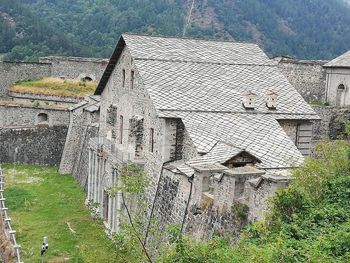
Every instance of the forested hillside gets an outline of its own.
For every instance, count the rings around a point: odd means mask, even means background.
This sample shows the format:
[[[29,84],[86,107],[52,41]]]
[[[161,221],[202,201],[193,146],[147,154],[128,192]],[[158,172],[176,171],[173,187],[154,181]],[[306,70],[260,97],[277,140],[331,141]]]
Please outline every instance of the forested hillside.
[[[187,24],[186,36],[226,39],[233,39],[239,41],[252,41],[258,43],[270,56],[287,55],[303,58],[326,59],[332,58],[350,49],[350,6],[343,0],[190,0],[33,0],[0,0],[0,53],[7,53],[6,58],[13,60],[35,60],[38,56],[51,54],[64,55],[107,57],[111,54],[119,34],[123,32],[140,32],[150,34],[172,35],[181,36]]]

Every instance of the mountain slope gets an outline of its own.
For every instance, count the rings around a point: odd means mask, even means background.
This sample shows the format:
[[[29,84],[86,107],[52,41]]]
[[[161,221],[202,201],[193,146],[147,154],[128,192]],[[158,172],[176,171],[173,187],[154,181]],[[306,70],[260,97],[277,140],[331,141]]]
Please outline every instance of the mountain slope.
[[[332,58],[350,49],[350,6],[342,0],[194,0],[136,0],[132,1],[118,0],[24,0],[18,1],[0,0],[0,52],[8,53],[8,59],[35,59],[38,55],[55,54],[106,57],[110,55],[114,47],[118,35],[123,32],[139,32],[149,34],[174,35],[181,36],[186,24],[186,36],[226,39],[233,39],[239,41],[252,41],[258,43],[270,56],[281,55],[289,55],[301,58],[326,59]],[[17,26],[12,25],[20,21],[21,30],[17,31]],[[8,13],[14,20],[5,19]],[[1,10],[5,10],[5,17],[1,14]]]
[[[51,27],[37,15],[32,12],[15,0],[1,0],[0,11],[0,53],[6,53],[11,51],[7,56],[8,59],[13,60],[33,60],[42,55],[53,54],[57,53],[64,54],[74,53],[90,55],[89,50],[85,50],[74,42],[70,41],[66,35],[60,31]]]

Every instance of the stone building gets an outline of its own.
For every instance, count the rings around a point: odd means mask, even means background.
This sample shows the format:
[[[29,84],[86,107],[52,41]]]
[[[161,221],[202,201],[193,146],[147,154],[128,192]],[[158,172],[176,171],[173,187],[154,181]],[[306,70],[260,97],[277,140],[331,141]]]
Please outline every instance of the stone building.
[[[330,105],[340,107],[345,107],[350,106],[350,91],[349,93],[350,85],[350,50],[344,54],[338,57],[324,65],[326,72],[327,79],[326,80],[326,100]]]
[[[289,169],[301,165],[305,156],[309,156],[313,122],[318,116],[277,68],[277,63],[269,59],[256,44],[131,35],[122,34],[94,95],[100,95],[98,136],[89,141],[89,171],[87,183],[87,199],[99,204],[98,209],[110,231],[118,231],[120,224],[120,216],[123,212],[121,194],[110,195],[108,189],[119,183],[122,165],[128,162],[142,166],[151,183],[144,198],[150,205],[148,217],[157,219],[162,224],[180,224],[185,231],[189,231],[200,238],[224,220],[222,216],[216,216],[209,220],[204,220],[198,210],[206,203],[210,203],[213,208],[228,209],[237,203],[249,205],[251,220],[261,216],[266,197],[273,195],[277,188],[286,186],[290,178]]]

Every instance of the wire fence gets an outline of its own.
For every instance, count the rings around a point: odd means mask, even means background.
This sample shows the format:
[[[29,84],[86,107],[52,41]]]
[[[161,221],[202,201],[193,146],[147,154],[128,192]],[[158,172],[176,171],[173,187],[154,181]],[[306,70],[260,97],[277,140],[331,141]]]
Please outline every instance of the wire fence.
[[[9,216],[8,208],[6,206],[5,201],[6,201],[4,193],[5,193],[5,188],[4,190],[5,183],[5,179],[4,172],[0,163],[0,204],[1,214],[5,223],[4,226],[4,232],[6,236],[6,237],[10,242],[15,252],[16,260],[17,263],[24,263],[21,261],[20,254],[20,250],[21,246],[17,243],[16,238],[16,232],[12,227],[11,219]]]

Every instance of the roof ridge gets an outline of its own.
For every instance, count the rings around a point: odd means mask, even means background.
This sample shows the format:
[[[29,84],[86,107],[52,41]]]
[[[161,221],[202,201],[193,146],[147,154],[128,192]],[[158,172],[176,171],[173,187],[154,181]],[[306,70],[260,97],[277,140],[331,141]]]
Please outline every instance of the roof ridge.
[[[187,40],[193,40],[207,42],[220,42],[236,44],[246,44],[260,46],[256,43],[244,41],[226,40],[212,39],[208,39],[192,37],[173,36],[159,35],[149,35],[141,33],[127,32],[121,34],[122,36],[126,35],[133,36],[145,37],[158,38],[170,39]]]
[[[260,66],[277,67],[278,63],[271,61],[270,60],[267,64],[263,64],[243,63],[228,63],[222,62],[224,63],[215,62],[199,61],[181,60],[163,59],[151,58],[147,58],[137,57],[133,59],[135,60],[144,61],[154,61],[167,62],[186,63],[202,64],[215,65],[223,65],[242,66]]]
[[[256,115],[260,114],[269,115],[303,115],[301,116],[309,115],[313,116],[314,115],[318,115],[315,113],[295,113],[275,112],[267,112],[239,111],[220,111],[198,110],[194,110],[166,109],[156,109],[162,112],[177,112],[204,113],[213,113],[232,114],[247,114]]]

